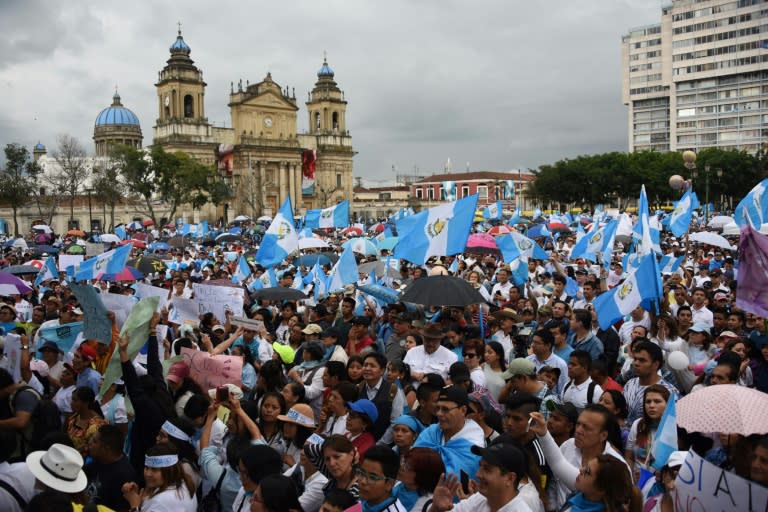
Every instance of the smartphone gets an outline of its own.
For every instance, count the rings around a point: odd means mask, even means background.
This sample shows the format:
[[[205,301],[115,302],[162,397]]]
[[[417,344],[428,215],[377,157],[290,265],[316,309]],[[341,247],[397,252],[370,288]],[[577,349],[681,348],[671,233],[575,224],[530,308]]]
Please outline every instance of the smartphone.
[[[229,399],[229,388],[226,386],[219,386],[216,391],[217,401],[221,403],[227,402]]]
[[[469,492],[469,476],[464,470],[460,470],[460,480],[462,488],[463,491],[465,495],[470,493]]]

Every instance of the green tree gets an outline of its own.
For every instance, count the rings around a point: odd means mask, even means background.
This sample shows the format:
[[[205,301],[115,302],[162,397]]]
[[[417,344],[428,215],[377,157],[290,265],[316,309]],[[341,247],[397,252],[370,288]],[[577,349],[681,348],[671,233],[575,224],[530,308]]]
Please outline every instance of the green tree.
[[[91,169],[87,159],[85,150],[78,140],[68,135],[61,135],[58,139],[58,144],[53,156],[59,167],[48,176],[56,190],[62,190],[69,199],[70,213],[69,220],[74,219],[74,205],[75,199],[83,190],[90,177]]]
[[[6,166],[0,170],[0,201],[9,205],[13,211],[14,229],[14,234],[19,237],[18,209],[28,203],[30,197],[34,191],[34,177],[38,175],[40,171],[39,166],[30,158],[30,154],[26,147],[14,143],[6,145],[4,150],[6,162]]]
[[[123,202],[126,195],[126,188],[120,172],[120,167],[113,161],[94,167],[92,185],[95,196],[101,201],[105,210],[109,208],[109,216],[110,222],[109,227],[105,226],[102,228],[107,232],[111,232],[115,224],[115,211],[118,205]]]

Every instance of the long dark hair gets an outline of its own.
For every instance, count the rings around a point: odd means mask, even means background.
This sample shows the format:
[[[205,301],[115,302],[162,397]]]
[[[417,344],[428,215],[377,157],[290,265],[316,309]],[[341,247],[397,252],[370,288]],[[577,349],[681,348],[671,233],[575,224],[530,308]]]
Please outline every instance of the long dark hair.
[[[266,362],[262,365],[259,374],[258,397],[261,398],[268,392],[279,392],[287,382],[283,370],[281,362],[273,359]]]
[[[92,411],[96,413],[99,417],[104,418],[103,413],[99,404],[96,400],[96,395],[92,388],[86,386],[82,386],[77,388],[73,391],[73,395],[79,400],[88,404],[88,408]]]
[[[486,344],[486,346],[492,349],[496,353],[499,358],[499,363],[502,371],[506,371],[506,365],[505,358],[504,349],[500,342],[496,341],[491,341]]]
[[[185,473],[180,459],[177,463],[170,467],[158,468],[163,478],[163,487],[148,490],[147,497],[152,497],[170,488],[174,489],[178,492],[184,484],[190,495],[195,497],[195,486],[191,477]],[[157,444],[147,450],[146,456],[153,456],[178,455],[177,451],[173,445],[167,444]]]

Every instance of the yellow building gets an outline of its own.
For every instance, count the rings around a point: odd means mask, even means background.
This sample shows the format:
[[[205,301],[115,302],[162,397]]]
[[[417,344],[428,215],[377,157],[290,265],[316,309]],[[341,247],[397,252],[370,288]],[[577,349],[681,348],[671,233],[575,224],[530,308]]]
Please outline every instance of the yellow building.
[[[309,117],[306,131],[299,132],[297,114],[299,108],[294,90],[281,87],[268,72],[260,83],[232,83],[229,101],[231,128],[213,127],[205,116],[205,84],[202,70],[198,68],[190,57],[191,50],[180,33],[170,48],[170,56],[156,83],[158,116],[154,130],[154,143],[169,151],[184,151],[205,164],[217,164],[221,174],[232,190],[232,196],[224,209],[224,217],[246,214],[255,217],[274,214],[285,199],[290,196],[296,215],[307,209],[325,207],[352,196],[353,147],[345,122],[347,101],[334,79],[334,74],[326,60],[317,74],[317,80],[305,103]]]

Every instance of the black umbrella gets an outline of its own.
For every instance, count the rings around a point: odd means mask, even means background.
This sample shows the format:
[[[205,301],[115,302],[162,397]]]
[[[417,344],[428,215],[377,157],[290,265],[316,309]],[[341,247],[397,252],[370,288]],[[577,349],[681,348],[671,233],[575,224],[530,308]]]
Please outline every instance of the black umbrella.
[[[165,273],[166,269],[166,265],[161,259],[145,256],[140,256],[140,257],[128,260],[127,264],[135,268],[144,274]]]
[[[229,233],[224,233],[219,235],[215,238],[216,243],[233,243],[241,241],[241,236]]]
[[[473,286],[463,279],[451,276],[431,276],[417,279],[407,286],[401,297],[400,301],[427,306],[465,306],[485,302],[484,298]]]
[[[27,265],[21,264],[23,265],[12,265],[2,270],[5,272],[15,275],[31,274],[35,274],[39,273],[39,269],[31,265]]]
[[[41,254],[45,253],[50,254],[59,254],[60,248],[54,246],[48,245],[38,245],[30,247],[30,251],[34,254]]]
[[[307,296],[299,290],[283,287],[272,287],[270,288],[266,288],[255,290],[251,295],[254,300],[258,299],[279,301],[284,300],[298,300],[307,299]]]

